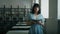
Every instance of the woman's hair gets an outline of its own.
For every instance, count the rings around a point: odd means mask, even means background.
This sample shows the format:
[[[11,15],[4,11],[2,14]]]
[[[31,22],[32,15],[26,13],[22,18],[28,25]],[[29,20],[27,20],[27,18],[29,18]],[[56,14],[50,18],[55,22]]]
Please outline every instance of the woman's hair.
[[[32,8],[31,14],[32,13],[33,15],[35,13],[34,8],[37,7],[39,8],[39,10],[37,14],[40,14],[41,12],[41,10],[39,4],[35,3]]]

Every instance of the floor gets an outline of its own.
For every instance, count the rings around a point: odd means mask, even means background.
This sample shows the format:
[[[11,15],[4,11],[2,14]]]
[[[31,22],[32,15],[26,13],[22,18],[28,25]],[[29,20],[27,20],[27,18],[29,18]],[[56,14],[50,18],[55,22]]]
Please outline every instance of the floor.
[[[15,31],[8,31],[7,34],[28,34],[28,30],[17,30]]]

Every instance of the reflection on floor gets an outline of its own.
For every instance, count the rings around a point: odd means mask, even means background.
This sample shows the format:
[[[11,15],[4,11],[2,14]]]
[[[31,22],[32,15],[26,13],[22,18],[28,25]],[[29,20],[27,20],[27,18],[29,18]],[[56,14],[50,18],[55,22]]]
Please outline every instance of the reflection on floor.
[[[30,28],[30,26],[26,26],[26,24],[20,24],[18,23],[14,26],[13,26],[11,30],[6,33],[9,34],[28,34],[29,30],[28,28]]]
[[[7,34],[28,34],[28,30],[17,30],[15,31],[8,31]]]

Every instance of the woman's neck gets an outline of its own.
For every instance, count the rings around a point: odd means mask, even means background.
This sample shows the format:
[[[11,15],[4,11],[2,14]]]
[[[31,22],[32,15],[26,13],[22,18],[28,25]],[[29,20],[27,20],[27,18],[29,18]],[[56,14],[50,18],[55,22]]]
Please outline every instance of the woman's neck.
[[[34,14],[37,15],[37,12]]]

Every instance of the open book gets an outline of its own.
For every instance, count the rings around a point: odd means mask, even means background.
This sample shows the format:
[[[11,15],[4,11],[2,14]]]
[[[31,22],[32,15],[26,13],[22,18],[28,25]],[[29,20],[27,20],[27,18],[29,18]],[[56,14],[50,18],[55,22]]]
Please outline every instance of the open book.
[[[42,20],[30,20],[36,23],[40,21],[42,22]]]

